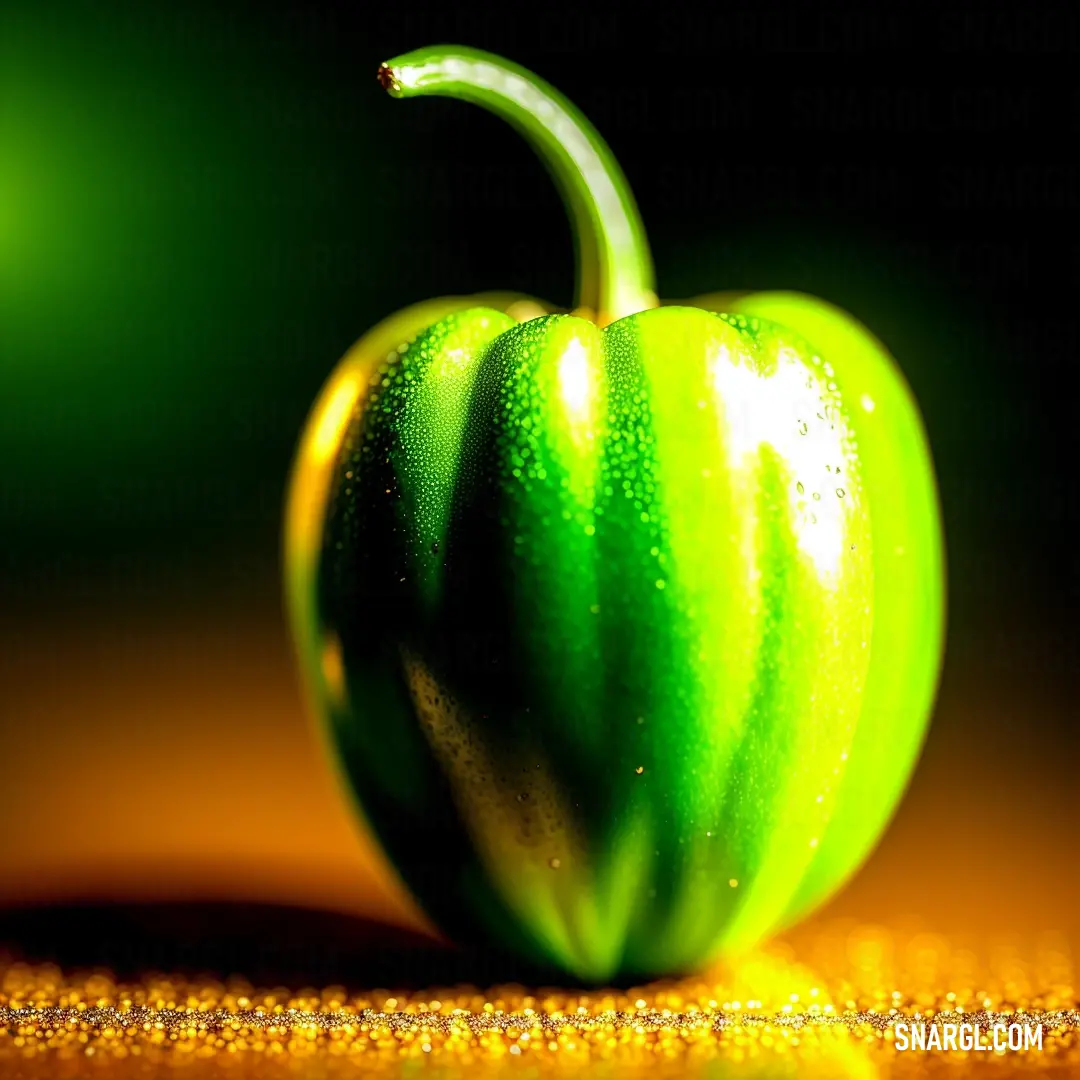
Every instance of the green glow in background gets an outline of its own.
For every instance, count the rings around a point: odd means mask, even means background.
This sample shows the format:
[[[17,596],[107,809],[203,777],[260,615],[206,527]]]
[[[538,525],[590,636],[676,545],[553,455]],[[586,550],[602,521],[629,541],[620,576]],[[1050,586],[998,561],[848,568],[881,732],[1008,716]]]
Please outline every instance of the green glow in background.
[[[381,250],[407,224],[385,208],[372,214],[373,177],[355,151],[375,143],[372,116],[380,97],[355,79],[355,102],[337,104],[333,130],[318,121],[316,86],[309,101],[294,102],[295,89],[279,70],[282,40],[204,35],[197,24],[177,36],[168,17],[97,9],[96,17],[55,18],[28,6],[4,9],[0,173],[3,389],[0,405],[0,451],[16,468],[5,521],[28,547],[62,548],[71,541],[67,523],[79,522],[78,543],[114,550],[118,543],[204,545],[206,531],[227,532],[254,512],[265,522],[276,512],[289,450],[324,368],[311,357],[335,358],[361,323],[402,298],[367,266],[339,276],[327,268],[327,254],[343,236],[362,250]],[[362,309],[341,319],[359,295]]]

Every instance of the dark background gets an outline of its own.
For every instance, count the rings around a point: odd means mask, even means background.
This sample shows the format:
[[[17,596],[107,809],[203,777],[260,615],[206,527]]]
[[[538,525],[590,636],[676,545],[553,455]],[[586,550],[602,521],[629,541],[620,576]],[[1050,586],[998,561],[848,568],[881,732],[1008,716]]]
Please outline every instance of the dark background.
[[[1080,594],[1076,465],[1080,171],[1071,161],[1080,124],[1080,14],[1035,6],[978,14],[941,4],[928,12],[723,4],[700,12],[664,4],[642,17],[564,7],[385,4],[41,5],[15,0],[0,15],[0,821],[0,903],[194,897],[306,904],[392,917],[400,902],[379,897],[377,856],[361,855],[344,807],[310,745],[294,684],[278,593],[280,516],[290,458],[310,404],[338,357],[375,321],[412,301],[445,294],[512,288],[570,306],[574,278],[570,229],[549,178],[516,133],[475,107],[443,100],[391,101],[374,80],[379,62],[418,46],[450,40],[502,53],[555,84],[595,122],[631,181],[650,238],[661,295],[674,299],[722,289],[789,288],[821,295],[865,321],[896,355],[923,410],[939,476],[948,550],[950,623],[940,705],[919,774],[861,894],[872,907],[898,894],[932,920],[1024,912],[1054,929],[1076,905],[1065,820],[1075,812],[1077,605]],[[919,894],[900,852],[938,860]],[[999,838],[993,859],[962,854]]]

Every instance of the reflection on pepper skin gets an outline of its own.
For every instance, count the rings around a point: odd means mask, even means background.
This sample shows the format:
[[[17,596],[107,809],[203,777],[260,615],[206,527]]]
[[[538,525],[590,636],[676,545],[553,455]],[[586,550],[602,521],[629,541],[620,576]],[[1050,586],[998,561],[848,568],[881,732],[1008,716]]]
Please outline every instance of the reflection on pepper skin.
[[[581,315],[554,314],[510,296],[432,301],[377,327],[342,363],[317,403],[297,459],[286,527],[287,580],[296,637],[313,700],[346,777],[393,862],[427,911],[451,937],[497,943],[532,961],[585,979],[672,974],[750,945],[829,895],[861,863],[892,812],[921,744],[936,679],[943,621],[941,540],[932,468],[916,408],[886,350],[848,316],[814,299],[781,293],[725,297],[725,304],[656,306],[644,234],[620,172],[587,121],[549,87],[499,59],[463,50],[410,54],[380,70],[392,94],[445,93],[477,101],[514,120],[552,161],[579,229]]]

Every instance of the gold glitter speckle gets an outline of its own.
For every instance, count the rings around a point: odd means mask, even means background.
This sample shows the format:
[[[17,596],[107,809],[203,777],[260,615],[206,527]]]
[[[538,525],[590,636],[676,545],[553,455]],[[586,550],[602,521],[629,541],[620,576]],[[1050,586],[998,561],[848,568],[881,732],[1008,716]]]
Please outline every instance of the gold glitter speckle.
[[[468,1077],[510,1053],[531,1060],[535,1077],[577,1061],[592,1067],[610,1062],[606,1075],[642,1074],[677,1076],[714,1075],[706,1063],[733,1067],[742,1076],[790,1075],[822,1077],[874,1076],[895,1057],[894,1025],[902,1020],[938,1024],[973,1023],[986,1032],[998,1024],[1043,1025],[1042,1049],[1009,1053],[1009,1061],[1066,1070],[1080,1061],[1080,1017],[1068,951],[1044,949],[1030,966],[1014,957],[975,971],[970,955],[926,934],[903,942],[876,927],[820,935],[821,955],[813,973],[780,956],[755,958],[729,983],[704,975],[628,989],[564,990],[506,985],[483,990],[467,985],[418,991],[260,990],[234,980],[224,984],[155,976],[133,984],[121,984],[102,972],[69,979],[53,965],[0,964],[0,1075],[32,1078],[89,1076],[87,1056],[107,1067],[109,1078],[165,1074],[165,1065],[228,1057],[232,1077],[317,1075],[330,1078],[346,1065],[369,1076],[400,1076],[406,1062],[429,1057]],[[964,980],[931,988],[931,972]],[[896,967],[901,954],[915,966]]]

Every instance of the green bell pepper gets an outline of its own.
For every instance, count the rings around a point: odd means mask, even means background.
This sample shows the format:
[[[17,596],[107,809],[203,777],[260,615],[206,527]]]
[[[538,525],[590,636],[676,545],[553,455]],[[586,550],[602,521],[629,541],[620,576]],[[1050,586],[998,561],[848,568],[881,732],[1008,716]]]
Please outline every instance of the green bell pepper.
[[[916,404],[884,346],[850,316],[818,300],[794,293],[731,294],[690,304],[658,305],[644,232],[623,174],[590,123],[552,87],[503,59],[463,47],[414,51],[382,65],[378,77],[392,96],[446,95],[474,102],[506,118],[533,144],[561,187],[576,228],[580,303],[571,315],[511,294],[437,300],[411,308],[374,328],[339,364],[315,405],[297,455],[286,518],[286,582],[293,629],[309,693],[347,783],[400,875],[438,926],[456,940],[494,944],[548,970],[590,981],[675,974],[748,947],[799,918],[841,886],[871,850],[903,792],[924,736],[940,666],[944,612],[942,537],[932,463]]]

